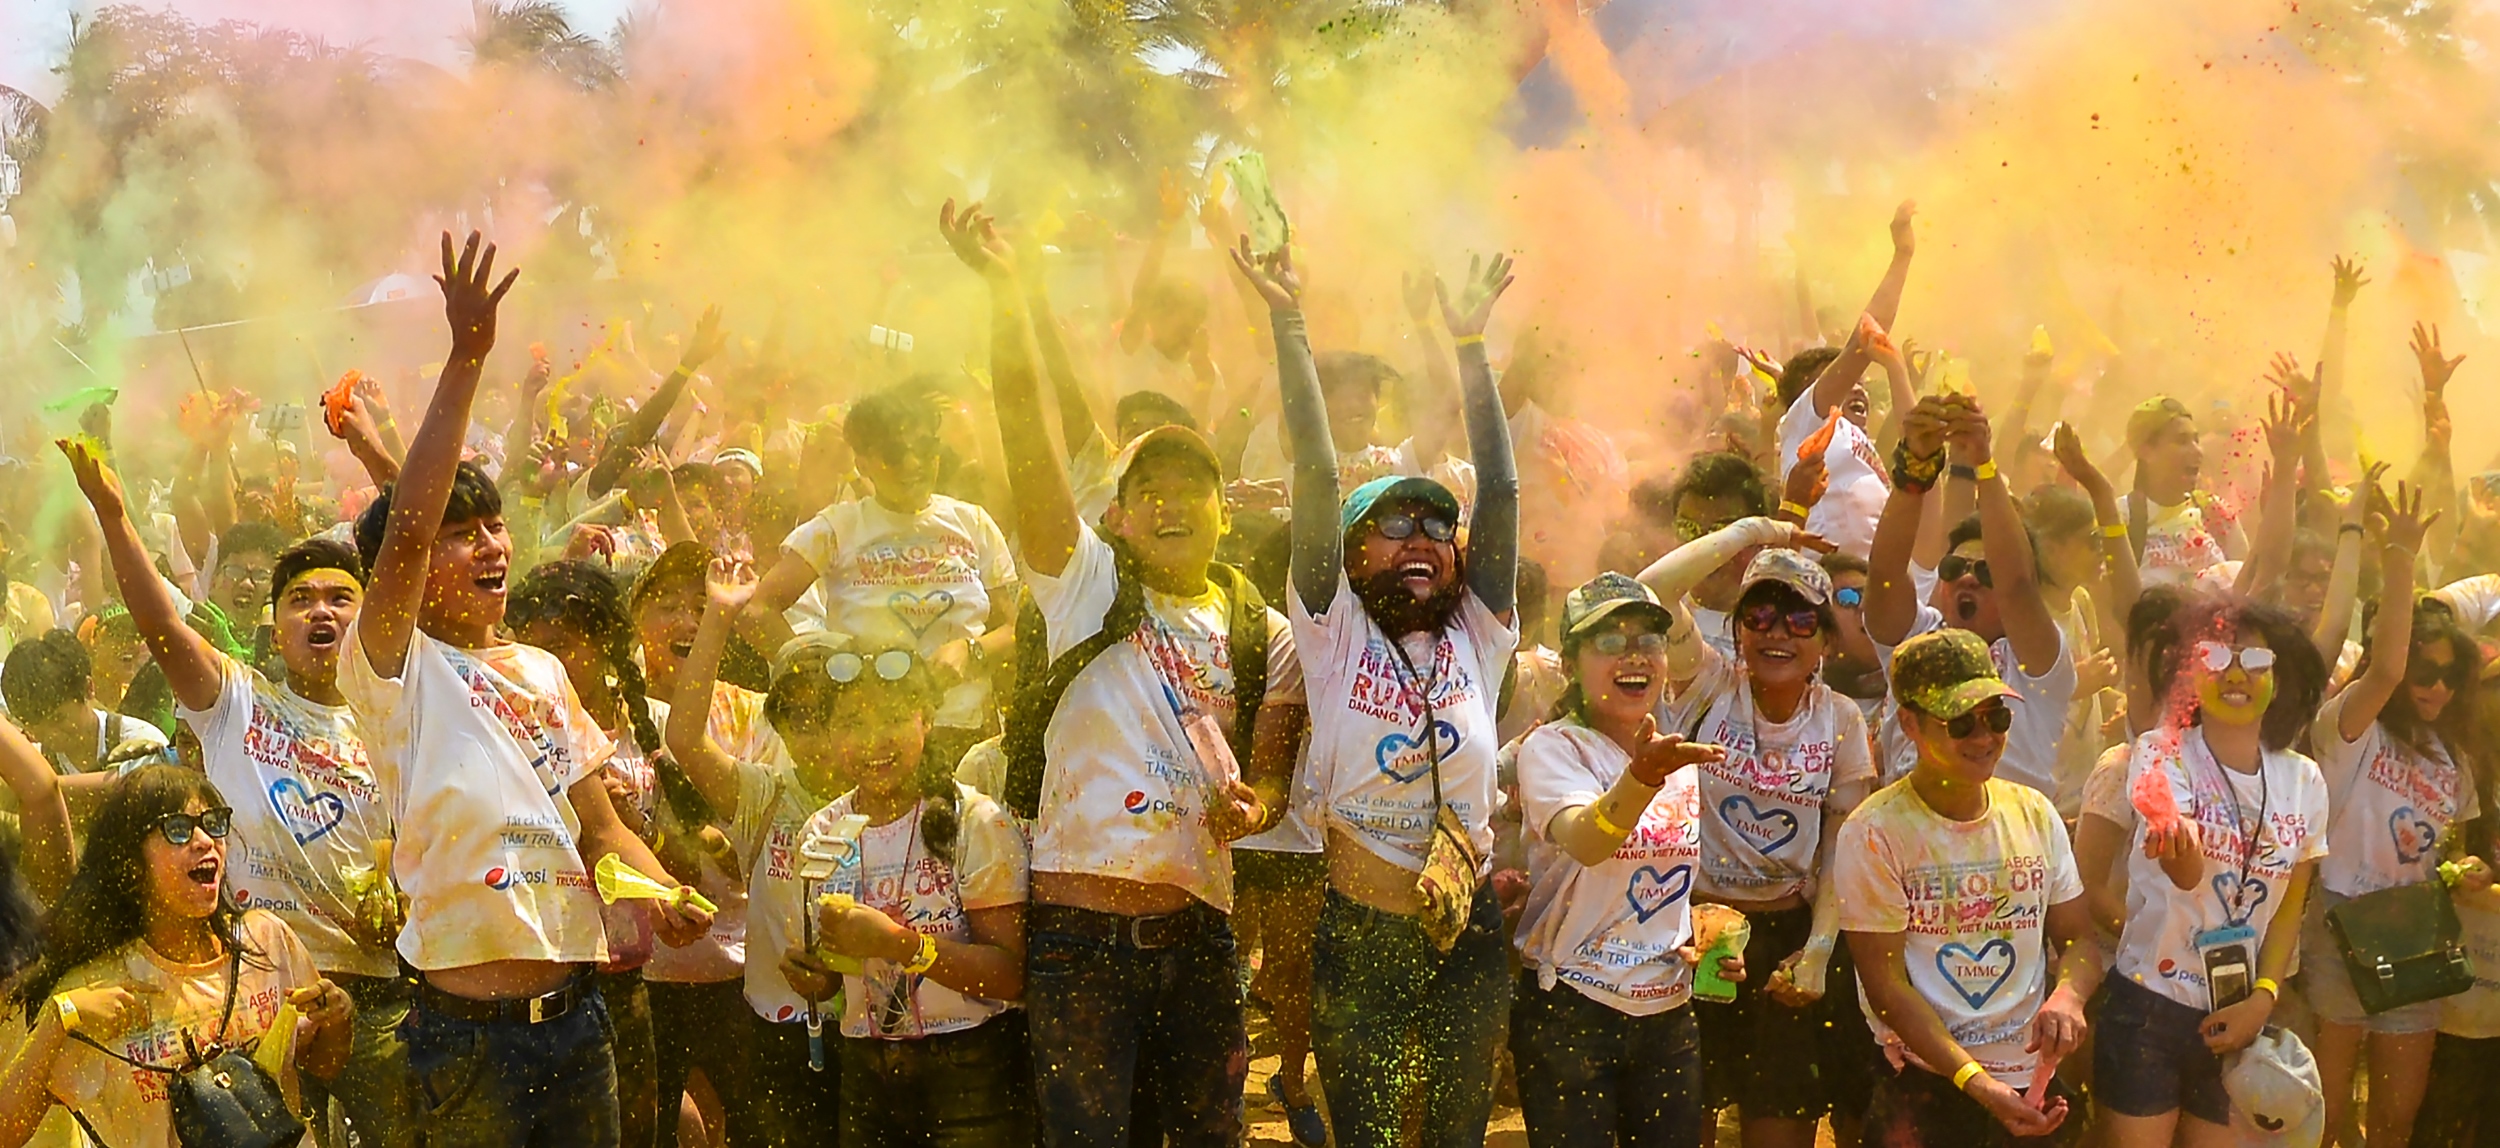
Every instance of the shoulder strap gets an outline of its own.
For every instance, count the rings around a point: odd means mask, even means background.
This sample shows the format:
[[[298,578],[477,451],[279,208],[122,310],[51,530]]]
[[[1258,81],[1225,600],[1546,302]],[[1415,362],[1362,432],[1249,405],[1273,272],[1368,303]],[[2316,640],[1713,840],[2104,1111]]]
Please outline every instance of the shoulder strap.
[[[1007,769],[1000,797],[1011,811],[1028,821],[1037,817],[1045,766],[1045,731],[1063,696],[1078,674],[1106,649],[1131,635],[1145,617],[1144,590],[1133,569],[1133,563],[1114,546],[1117,583],[1114,598],[1098,631],[1048,662],[1045,670],[1021,682],[1006,714],[1002,740]],[[1030,615],[1033,665],[1047,657],[1047,633],[1037,608]],[[1018,637],[1020,669],[1025,658],[1028,618],[1020,612]]]
[[[1234,567],[1219,562],[1210,567],[1210,576],[1223,583],[1229,602],[1229,633],[1235,706],[1234,727],[1229,738],[1237,760],[1245,765],[1250,762],[1257,716],[1267,688],[1269,676],[1270,633],[1267,604],[1251,580]]]
[[[90,1122],[76,1108],[69,1108],[70,1115],[79,1126],[89,1143],[96,1148],[108,1148],[106,1141],[97,1133]]]

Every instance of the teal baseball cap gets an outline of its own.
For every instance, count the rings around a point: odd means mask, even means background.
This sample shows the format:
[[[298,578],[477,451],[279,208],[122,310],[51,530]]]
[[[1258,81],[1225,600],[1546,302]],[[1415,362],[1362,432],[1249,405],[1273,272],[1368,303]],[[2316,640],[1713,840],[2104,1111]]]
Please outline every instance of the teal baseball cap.
[[[1458,499],[1447,487],[1430,478],[1401,476],[1383,476],[1362,484],[1346,495],[1341,506],[1341,529],[1349,531],[1370,516],[1374,509],[1384,504],[1392,506],[1410,502],[1420,502],[1441,512],[1453,526],[1460,525],[1462,514]]]

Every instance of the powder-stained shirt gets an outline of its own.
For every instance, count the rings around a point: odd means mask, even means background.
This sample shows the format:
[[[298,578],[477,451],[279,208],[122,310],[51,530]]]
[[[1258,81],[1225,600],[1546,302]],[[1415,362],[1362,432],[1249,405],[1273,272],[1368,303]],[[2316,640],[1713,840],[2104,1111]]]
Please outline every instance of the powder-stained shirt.
[[[922,838],[919,810],[882,826],[870,826],[860,835],[861,879],[857,900],[921,934],[954,943],[974,943],[969,913],[1023,903],[1027,898],[1027,845],[1020,830],[997,802],[959,784],[958,834],[952,863],[936,855]],[[908,974],[892,961],[867,959],[860,974],[846,975],[842,1032],[845,1037],[908,1040],[974,1028],[1011,1007],[1005,1002],[965,995],[924,976]],[[835,801],[811,820],[811,830],[853,812],[855,792]]]
[[[1761,717],[1742,667],[1704,647],[1700,672],[1678,697],[1664,704],[1659,728],[1725,748],[1723,760],[1700,766],[1701,850],[1698,890],[1703,895],[1749,901],[1772,901],[1793,894],[1811,897],[1816,889],[1818,853],[1834,790],[1876,775],[1863,714],[1852,701],[1817,681],[1808,688],[1798,709],[1783,723]]]
[[[1654,1015],[1683,1005],[1691,998],[1692,968],[1676,950],[1691,943],[1690,896],[1700,855],[1698,769],[1687,768],[1671,773],[1611,857],[1585,867],[1548,838],[1546,829],[1562,811],[1597,802],[1630,766],[1630,755],[1607,736],[1566,720],[1542,726],[1522,740],[1517,755],[1519,800],[1523,808],[1530,889],[1516,939],[1522,958],[1547,986],[1564,982],[1586,997],[1632,1016]]]
[[[863,649],[908,648],[928,657],[950,642],[976,638],[985,632],[995,594],[1014,582],[1014,560],[1004,535],[986,509],[943,495],[934,495],[918,513],[901,514],[870,498],[835,504],[796,527],[782,544],[817,572],[827,630],[851,636]],[[939,725],[958,728],[980,727],[990,695],[986,678],[950,688],[936,718]]]
[[[2326,838],[2329,853],[2318,869],[2320,885],[2347,898],[2436,878],[2438,843],[2452,824],[2478,816],[2478,799],[2470,770],[2461,768],[2434,734],[2427,753],[2391,737],[2383,724],[2374,721],[2357,740],[2346,742],[2339,731],[2342,711],[2350,693],[2331,698],[2321,709],[2310,739],[2329,794],[2331,813]]]

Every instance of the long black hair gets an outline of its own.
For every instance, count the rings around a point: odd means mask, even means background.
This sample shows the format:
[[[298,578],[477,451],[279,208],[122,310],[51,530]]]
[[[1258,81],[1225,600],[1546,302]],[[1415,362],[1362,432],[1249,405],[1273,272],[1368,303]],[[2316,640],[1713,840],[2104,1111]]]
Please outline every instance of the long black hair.
[[[2290,750],[2314,720],[2324,695],[2329,670],[2309,635],[2288,610],[2238,595],[2206,595],[2185,604],[2153,636],[2146,650],[2154,695],[2175,713],[2191,715],[2191,720],[2202,720],[2192,690],[2176,695],[2187,683],[2186,670],[2200,641],[2261,638],[2274,654],[2274,696],[2262,718],[2261,741],[2268,750]]]
[[[827,660],[846,649],[842,639],[828,635],[805,635],[784,646],[764,705],[765,718],[785,740],[794,734],[806,735],[832,725],[843,704],[856,704],[933,717],[943,696],[932,670],[916,651],[905,650],[911,657],[911,668],[899,681],[885,682],[867,667],[849,682],[836,681],[825,672]],[[919,836],[932,854],[953,865],[959,830],[959,794],[953,774],[955,763],[924,750],[913,783],[923,802]],[[873,665],[882,650],[853,650]]]
[[[2399,688],[2380,711],[2378,721],[2392,739],[2425,756],[2434,754],[2432,742],[2435,737],[2460,769],[2472,769],[2469,759],[2481,759],[2482,728],[2477,716],[2482,659],[2480,645],[2457,625],[2448,611],[2417,609],[2412,620],[2407,653],[2408,669],[2419,649],[2445,643],[2453,654],[2451,699],[2436,721],[2425,722],[2416,713],[2409,688]],[[2356,677],[2368,667],[2377,653],[2373,642],[2365,635],[2362,655],[2355,669]],[[2373,602],[2368,614],[2374,616],[2378,603]]]
[[[112,954],[144,936],[150,886],[143,845],[165,815],[182,812],[195,799],[212,809],[227,804],[203,773],[175,766],[146,765],[120,778],[110,788],[89,827],[85,849],[70,884],[43,923],[45,950],[31,972],[15,986],[14,995],[30,1023],[37,1020],[57,985],[70,971]],[[227,945],[259,964],[260,954],[244,943],[237,928],[241,912],[223,892],[208,921],[211,931]]]
[[[633,742],[651,765],[658,792],[684,826],[699,826],[717,822],[718,814],[665,750],[664,740],[650,712],[647,681],[635,656],[637,636],[626,606],[626,595],[609,571],[587,560],[567,559],[541,564],[524,577],[507,602],[506,624],[515,630],[538,622],[559,625],[583,636],[601,652],[606,680],[625,715]]]

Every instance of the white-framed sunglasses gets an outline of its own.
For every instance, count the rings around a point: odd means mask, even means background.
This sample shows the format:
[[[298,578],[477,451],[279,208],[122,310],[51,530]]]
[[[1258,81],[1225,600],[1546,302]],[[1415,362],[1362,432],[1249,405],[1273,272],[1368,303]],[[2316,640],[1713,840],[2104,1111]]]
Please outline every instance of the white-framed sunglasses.
[[[870,657],[848,651],[837,652],[829,657],[825,664],[825,674],[836,683],[848,684],[858,680],[864,672],[872,671],[879,680],[890,683],[900,681],[910,673],[913,659],[909,651],[892,648]]]
[[[2207,640],[2199,642],[2196,649],[2198,659],[2207,670],[2215,674],[2226,673],[2235,662],[2245,672],[2252,675],[2269,673],[2276,665],[2276,653],[2269,648],[2255,647],[2236,649],[2220,641]]]

